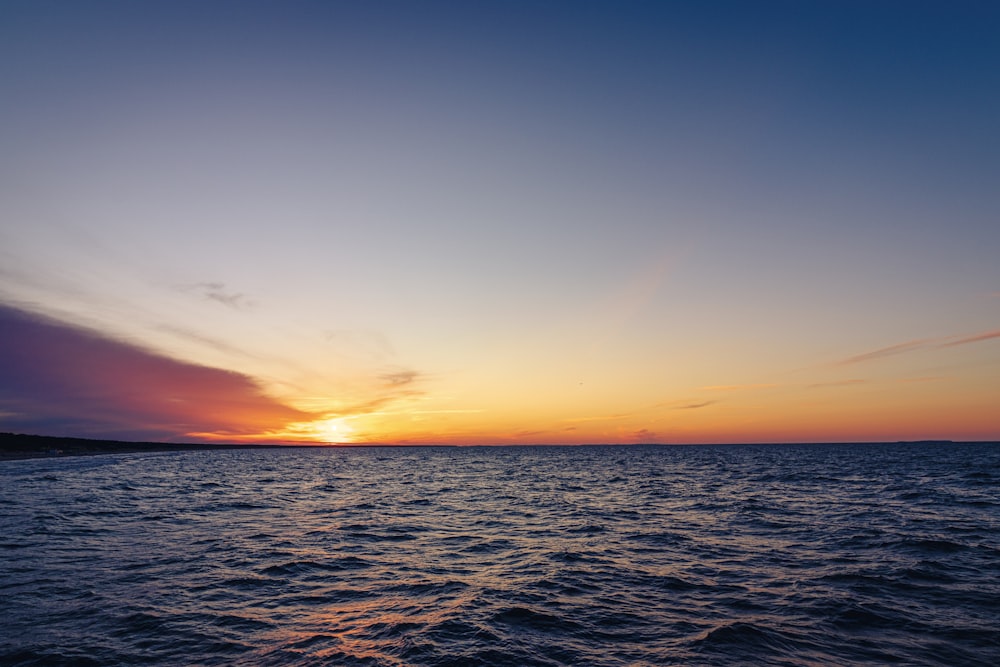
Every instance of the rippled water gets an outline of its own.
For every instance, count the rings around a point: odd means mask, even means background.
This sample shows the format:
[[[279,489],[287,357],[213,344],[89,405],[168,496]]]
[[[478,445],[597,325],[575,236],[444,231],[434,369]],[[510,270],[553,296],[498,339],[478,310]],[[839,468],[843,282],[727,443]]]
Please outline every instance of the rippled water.
[[[817,445],[809,446],[246,450],[116,455],[0,463],[0,663],[7,665],[293,664],[314,665],[1000,665],[1000,445]]]

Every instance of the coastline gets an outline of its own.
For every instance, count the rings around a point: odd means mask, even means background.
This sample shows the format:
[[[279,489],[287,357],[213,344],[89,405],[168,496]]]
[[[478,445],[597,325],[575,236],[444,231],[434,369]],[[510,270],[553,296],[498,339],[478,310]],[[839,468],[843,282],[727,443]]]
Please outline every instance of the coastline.
[[[140,442],[22,434],[0,432],[0,462],[16,460],[86,456],[122,453],[196,451],[207,450],[258,450],[271,449],[384,447],[388,448],[403,447],[408,448],[431,447],[462,447],[454,444],[401,444],[379,443],[350,444],[336,443],[289,443],[285,444],[269,443],[248,444],[244,443],[221,444],[193,443]],[[680,444],[650,444],[614,445],[624,447],[681,447],[724,446],[747,447],[781,445],[789,446],[802,445],[960,445],[987,444],[1000,445],[1000,441],[959,441],[943,439],[853,442],[756,443]],[[517,447],[603,447],[607,444],[588,443],[573,445],[552,445],[539,443],[532,445],[511,445]],[[474,447],[490,445],[468,445]]]
[[[260,449],[282,447],[286,445],[209,444],[189,443],[134,442],[51,436],[4,433],[0,433],[0,462],[4,461],[75,456],[85,456],[120,453],[162,452],[227,449]]]

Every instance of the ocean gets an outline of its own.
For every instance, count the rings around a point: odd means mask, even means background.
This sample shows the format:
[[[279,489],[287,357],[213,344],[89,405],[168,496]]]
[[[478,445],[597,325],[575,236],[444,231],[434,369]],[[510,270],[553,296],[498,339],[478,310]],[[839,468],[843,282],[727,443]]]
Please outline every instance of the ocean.
[[[374,448],[202,451],[103,455],[0,462],[0,665],[359,665],[412,666],[871,665],[1000,666],[1000,444],[904,444],[840,445]]]

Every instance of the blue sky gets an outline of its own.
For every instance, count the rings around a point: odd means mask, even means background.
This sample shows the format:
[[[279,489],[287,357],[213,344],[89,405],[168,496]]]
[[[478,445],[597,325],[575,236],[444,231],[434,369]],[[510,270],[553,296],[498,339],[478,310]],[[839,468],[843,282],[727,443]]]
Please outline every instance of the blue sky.
[[[270,399],[311,416],[236,435],[247,438],[424,441],[690,441],[910,437],[1000,437],[997,417],[1000,304],[998,176],[1000,172],[1000,8],[989,2],[810,2],[137,3],[3,2],[0,13],[0,301],[21,312],[183,363],[240,374]],[[31,414],[11,406],[24,389],[10,381],[0,389],[0,426],[73,429],[69,405]],[[211,423],[173,437],[210,437]],[[954,347],[908,343],[970,340]],[[907,350],[899,354],[863,356],[887,348]],[[217,437],[234,437],[228,421]]]

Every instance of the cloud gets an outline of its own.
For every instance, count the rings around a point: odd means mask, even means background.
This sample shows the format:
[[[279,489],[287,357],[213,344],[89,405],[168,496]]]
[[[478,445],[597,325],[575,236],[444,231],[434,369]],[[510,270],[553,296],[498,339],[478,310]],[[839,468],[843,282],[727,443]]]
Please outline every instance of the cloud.
[[[867,383],[867,380],[861,379],[847,379],[843,380],[817,383],[807,385],[806,388],[816,388],[839,387],[854,386]]]
[[[848,365],[870,361],[886,357],[922,349],[932,346],[942,339],[932,338],[907,341],[892,345],[850,357],[839,361],[836,365]]]
[[[593,320],[600,323],[596,338],[591,347],[591,352],[595,352],[601,348],[652,302],[666,281],[672,267],[672,258],[670,254],[663,253],[651,263],[643,267],[616,293],[604,312]]]
[[[949,341],[942,344],[941,347],[949,347],[968,344],[985,341],[991,339],[1000,338],[1000,330],[996,330],[959,338],[956,340]]]
[[[561,422],[576,423],[593,422],[610,421],[624,419],[632,416],[632,413],[619,414],[602,416],[596,416],[578,417],[562,419]]]
[[[922,376],[924,377],[902,378],[896,381],[900,383],[922,383],[943,381],[951,378],[945,376]]]
[[[0,414],[0,428],[22,432],[135,440],[190,440],[210,436],[249,439],[258,434],[279,430],[287,423],[312,419],[315,415],[287,406],[265,395],[253,379],[240,373],[183,362],[97,332],[0,304]]]
[[[246,310],[254,307],[256,303],[248,298],[243,294],[227,290],[226,284],[221,282],[200,282],[180,289],[184,291],[198,293],[204,298],[237,310]]]
[[[379,376],[379,379],[383,381],[386,385],[393,387],[398,387],[410,384],[417,380],[421,375],[416,371],[405,369],[386,373]]]
[[[334,345],[336,349],[347,356],[368,358],[380,362],[395,356],[395,349],[384,335],[375,331],[344,330],[327,330],[323,335],[326,341]]]
[[[224,353],[251,358],[255,356],[243,350],[237,348],[221,340],[195,332],[186,328],[172,325],[162,324],[155,327],[158,330],[189,341],[193,341]]]
[[[660,435],[648,429],[643,428],[635,431],[632,434],[632,439],[638,443],[644,443],[648,444],[657,443],[661,441]]]
[[[954,335],[942,337],[917,339],[892,345],[854,356],[838,361],[835,365],[847,365],[871,361],[882,358],[926,349],[945,348],[977,343],[993,339],[1000,338],[1000,330],[993,330],[973,335]]]
[[[718,402],[717,400],[708,400],[706,401],[698,401],[694,402],[688,401],[675,401],[656,405],[655,408],[671,410],[687,410],[703,408],[714,404]]]
[[[715,404],[717,401],[713,400],[705,401],[681,405],[671,408],[675,410],[686,410],[697,409]]]
[[[702,390],[711,391],[723,391],[727,392],[736,391],[742,391],[772,388],[778,386],[777,384],[765,383],[760,383],[756,384],[719,385],[704,386],[699,388]]]

